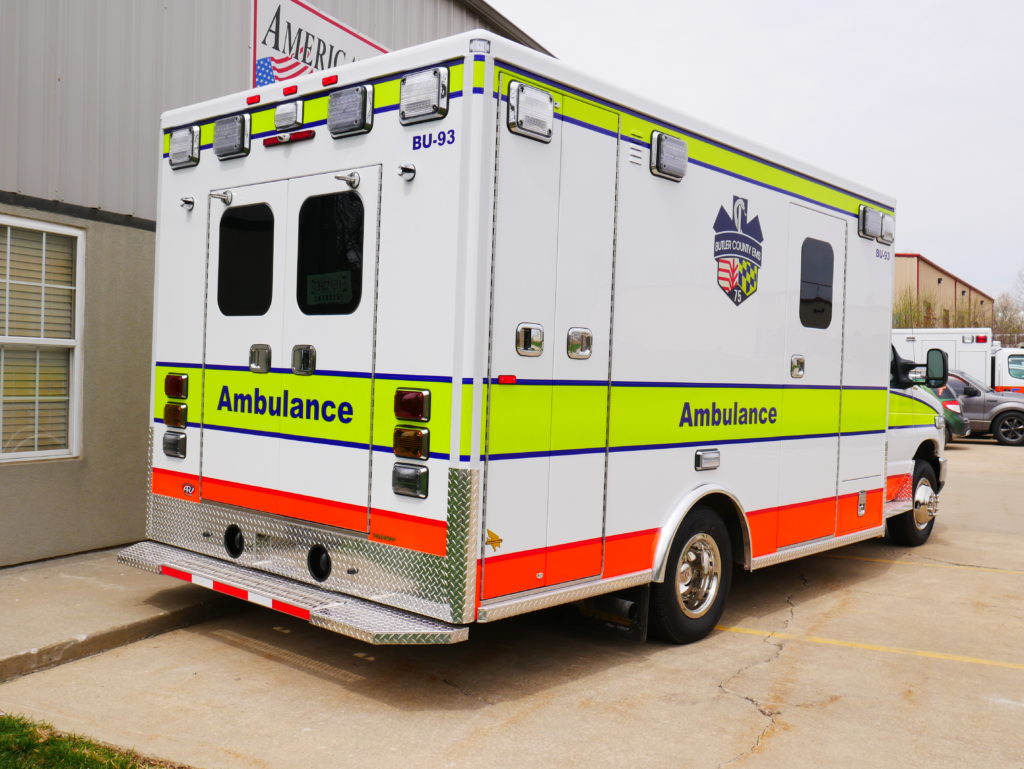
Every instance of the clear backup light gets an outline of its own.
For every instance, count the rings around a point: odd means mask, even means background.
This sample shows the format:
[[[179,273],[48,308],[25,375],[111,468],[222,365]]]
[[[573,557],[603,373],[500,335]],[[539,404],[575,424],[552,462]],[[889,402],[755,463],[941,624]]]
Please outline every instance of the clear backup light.
[[[895,225],[894,216],[883,213],[881,216],[881,224],[880,226],[881,232],[878,239],[881,243],[888,245],[893,243],[894,239],[894,229]]]
[[[552,140],[554,120],[554,97],[547,91],[512,80],[509,86],[508,107],[508,128],[514,133],[532,138],[546,143]]]
[[[882,216],[881,212],[866,205],[860,205],[859,225],[858,230],[861,237],[872,239],[876,239],[882,234]]]
[[[373,113],[373,85],[361,85],[332,92],[329,96],[327,126],[332,137],[336,138],[368,132],[372,129]]]
[[[200,128],[197,124],[189,127],[176,130],[171,133],[169,157],[170,166],[174,169],[189,167],[197,165],[200,158]]]
[[[651,146],[650,169],[652,174],[678,182],[682,180],[685,175],[688,164],[688,147],[685,141],[665,133],[654,131],[651,138]]]
[[[410,74],[401,79],[399,114],[401,124],[410,124],[444,117],[448,111],[448,69],[439,67]]]
[[[303,103],[300,101],[294,101],[278,104],[275,109],[274,116],[275,129],[279,131],[289,130],[300,127],[303,121]]]
[[[219,160],[248,156],[250,145],[250,115],[242,114],[220,119],[215,123],[214,136],[214,151]]]
[[[970,343],[974,343],[975,339],[974,335],[962,335],[962,343],[968,344]]]
[[[427,499],[429,478],[428,467],[400,463],[396,463],[393,468],[392,479],[393,493],[400,495]]]

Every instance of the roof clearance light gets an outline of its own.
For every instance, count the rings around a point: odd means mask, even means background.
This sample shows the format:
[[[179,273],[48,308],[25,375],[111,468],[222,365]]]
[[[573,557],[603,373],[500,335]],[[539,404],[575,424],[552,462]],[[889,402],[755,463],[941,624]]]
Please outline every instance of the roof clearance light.
[[[881,217],[881,232],[878,238],[879,242],[888,245],[893,243],[894,239],[894,229],[895,225],[894,216],[883,213]]]
[[[550,142],[553,134],[554,114],[554,100],[553,95],[543,90],[513,80],[509,86],[508,111],[507,123],[510,131],[546,143]]]
[[[685,141],[673,136],[657,131],[653,131],[651,139],[651,151],[650,166],[651,174],[678,182],[682,180],[685,175],[688,164],[688,147]]]
[[[300,101],[293,101],[279,104],[275,107],[274,117],[275,129],[279,131],[285,131],[300,127],[303,121],[303,103]]]
[[[475,53],[481,53],[485,54],[490,53],[490,40],[475,38],[470,40],[469,51]]]
[[[171,133],[169,157],[170,166],[174,169],[189,167],[197,165],[200,158],[200,127],[196,125],[176,130]]]
[[[248,156],[250,147],[250,117],[247,113],[219,119],[215,124],[214,135],[214,151],[219,160]]]
[[[442,118],[447,114],[449,98],[448,91],[448,68],[439,67],[409,74],[403,77],[401,81],[399,110],[400,122],[404,125]]]
[[[336,138],[368,132],[372,129],[373,115],[373,85],[361,85],[332,92],[329,98],[327,124],[331,137]]]
[[[858,230],[860,236],[869,239],[876,239],[881,235],[882,229],[882,215],[880,211],[871,208],[865,205],[860,205],[859,225]]]

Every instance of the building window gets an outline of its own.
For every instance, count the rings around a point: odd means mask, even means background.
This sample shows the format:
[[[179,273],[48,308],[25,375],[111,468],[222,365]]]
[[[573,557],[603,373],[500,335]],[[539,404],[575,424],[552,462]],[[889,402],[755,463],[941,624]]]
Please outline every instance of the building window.
[[[78,403],[80,399],[81,364],[77,357],[80,343],[82,269],[84,254],[84,232],[70,228],[0,216],[0,461],[74,455],[78,450]]]

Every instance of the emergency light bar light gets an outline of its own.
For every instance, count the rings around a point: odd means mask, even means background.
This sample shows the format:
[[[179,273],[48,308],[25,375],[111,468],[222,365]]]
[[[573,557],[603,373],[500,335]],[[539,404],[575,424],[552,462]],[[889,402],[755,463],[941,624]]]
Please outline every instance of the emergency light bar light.
[[[688,164],[688,147],[685,141],[665,133],[654,131],[651,137],[650,169],[652,174],[677,182],[681,181],[685,175]]]
[[[346,136],[369,132],[372,128],[373,114],[373,85],[361,85],[332,92],[329,98],[327,124],[331,136],[336,139]]]
[[[303,121],[303,102],[299,101],[292,101],[276,105],[274,116],[274,122],[276,130],[281,131],[289,130],[300,127]]]
[[[399,114],[400,122],[404,125],[442,118],[447,114],[449,97],[448,90],[448,69],[439,67],[406,75],[401,79]]]
[[[859,236],[870,239],[877,239],[882,233],[882,212],[864,205],[860,205],[859,228]]]
[[[509,84],[508,107],[508,127],[511,132],[547,143],[552,140],[554,121],[554,97],[544,90],[515,81]]]
[[[879,242],[888,245],[893,243],[894,239],[894,218],[892,215],[883,213],[881,219],[881,233],[878,238]]]
[[[169,157],[170,166],[174,169],[196,166],[200,158],[200,127],[196,125],[189,127],[176,130],[171,133]]]
[[[246,114],[240,114],[216,120],[214,131],[214,151],[219,160],[248,156],[250,147],[250,116]]]

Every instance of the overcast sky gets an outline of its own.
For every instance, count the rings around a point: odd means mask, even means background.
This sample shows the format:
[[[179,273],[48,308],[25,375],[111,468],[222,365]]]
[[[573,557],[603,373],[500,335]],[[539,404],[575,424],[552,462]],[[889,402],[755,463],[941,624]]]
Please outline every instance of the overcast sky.
[[[1011,288],[1024,263],[1024,245],[1018,233],[1024,212],[1024,1],[982,0],[955,3],[944,0],[862,0],[853,4],[822,0],[649,0],[643,3],[603,0],[488,0],[492,5],[565,62],[711,123],[897,198],[896,251],[920,253],[987,293],[997,295]]]

